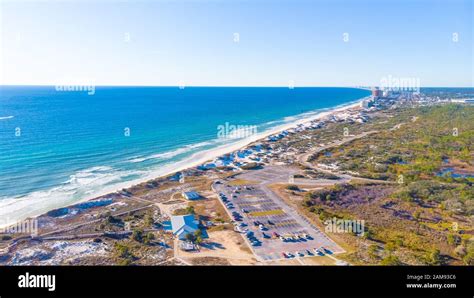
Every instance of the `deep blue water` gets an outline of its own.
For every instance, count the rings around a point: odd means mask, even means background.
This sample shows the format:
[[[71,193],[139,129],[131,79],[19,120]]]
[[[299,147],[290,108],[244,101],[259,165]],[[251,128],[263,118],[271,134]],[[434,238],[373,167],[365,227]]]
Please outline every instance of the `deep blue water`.
[[[53,87],[39,87],[1,86],[0,94],[0,210],[23,211],[27,208],[33,210],[46,201],[62,200],[69,203],[94,194],[122,182],[139,179],[151,171],[189,157],[198,151],[222,145],[224,141],[216,139],[218,125],[223,125],[227,122],[236,125],[257,125],[259,132],[291,120],[286,117],[345,104],[369,95],[369,91],[349,88],[240,88],[188,87],[181,89],[174,87],[96,87],[94,96],[83,92],[59,92]],[[125,128],[130,128],[130,136],[125,136]]]

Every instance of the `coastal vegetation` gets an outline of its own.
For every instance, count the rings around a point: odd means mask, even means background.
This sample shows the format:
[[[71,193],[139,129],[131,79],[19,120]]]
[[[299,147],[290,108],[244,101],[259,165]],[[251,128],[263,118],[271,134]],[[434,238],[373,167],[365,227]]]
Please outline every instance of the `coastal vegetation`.
[[[367,129],[378,129],[377,133],[371,135],[370,142],[363,138],[319,152],[309,159],[314,166],[331,165],[333,174],[350,174],[354,179],[349,183],[339,184],[301,194],[303,208],[312,213],[322,222],[330,217],[365,220],[364,245],[360,244],[355,235],[336,235],[357,248],[343,257],[354,263],[369,263],[385,265],[408,264],[438,265],[443,264],[472,264],[474,243],[472,218],[474,211],[474,107],[467,105],[443,105],[417,108],[400,108],[389,112],[381,117],[376,117],[367,125]],[[357,177],[386,183],[356,182]]]

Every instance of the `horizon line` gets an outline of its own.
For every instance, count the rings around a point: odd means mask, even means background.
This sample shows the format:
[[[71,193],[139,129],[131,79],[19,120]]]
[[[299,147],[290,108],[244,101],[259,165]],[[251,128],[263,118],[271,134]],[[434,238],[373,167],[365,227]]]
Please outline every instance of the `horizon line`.
[[[106,87],[154,87],[181,88],[183,89],[192,87],[193,88],[205,87],[214,88],[286,88],[290,89],[303,88],[349,88],[360,89],[376,87],[381,87],[377,85],[360,85],[344,86],[312,85],[296,86],[280,85],[276,86],[270,85],[221,85],[223,86],[217,85],[158,85],[117,85],[83,84],[0,84],[0,87],[44,87],[67,86],[83,86]],[[470,86],[421,86],[418,88],[474,88],[474,85]]]

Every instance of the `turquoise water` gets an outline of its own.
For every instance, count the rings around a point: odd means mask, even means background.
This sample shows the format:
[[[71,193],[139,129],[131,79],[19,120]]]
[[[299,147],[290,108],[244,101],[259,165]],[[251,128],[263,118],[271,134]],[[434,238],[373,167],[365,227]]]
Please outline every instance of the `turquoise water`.
[[[226,123],[237,125],[256,125],[259,132],[295,119],[300,114],[346,104],[369,95],[369,91],[350,88],[240,88],[188,87],[181,89],[174,87],[96,87],[94,95],[88,95],[87,91],[59,92],[53,87],[39,87],[1,86],[0,94],[0,215],[15,212],[30,213],[38,209],[45,209],[45,204],[53,205],[70,203],[99,193],[105,189],[117,188],[122,182],[139,180],[153,171],[190,158],[199,151],[211,149],[236,140],[217,139],[217,127]],[[125,134],[127,127],[130,132],[129,137]]]

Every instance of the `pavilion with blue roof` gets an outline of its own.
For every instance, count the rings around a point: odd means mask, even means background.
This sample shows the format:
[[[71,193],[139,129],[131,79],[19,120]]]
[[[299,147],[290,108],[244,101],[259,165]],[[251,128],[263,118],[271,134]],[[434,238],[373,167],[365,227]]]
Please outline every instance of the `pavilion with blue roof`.
[[[186,240],[186,235],[189,234],[194,234],[195,230],[199,230],[199,221],[194,218],[196,217],[192,214],[187,215],[172,216],[171,219],[171,228],[173,235],[177,236],[179,240]]]

